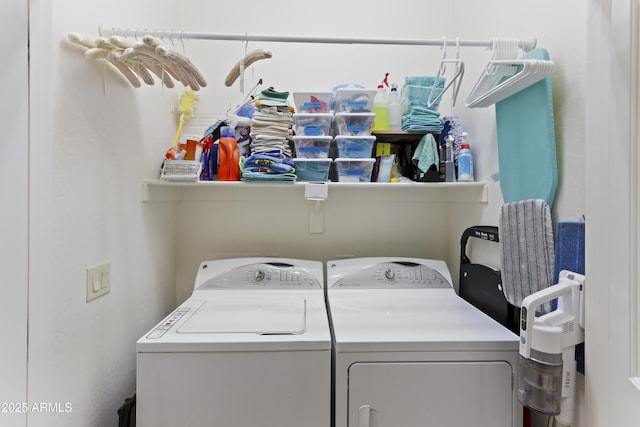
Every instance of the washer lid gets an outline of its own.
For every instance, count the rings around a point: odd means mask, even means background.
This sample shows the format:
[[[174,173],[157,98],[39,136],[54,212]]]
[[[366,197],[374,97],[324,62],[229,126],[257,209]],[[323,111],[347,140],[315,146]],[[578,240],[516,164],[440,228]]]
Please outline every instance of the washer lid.
[[[306,322],[307,300],[303,297],[275,297],[267,295],[258,297],[253,295],[239,296],[224,296],[220,295],[217,299],[205,300],[185,322],[177,328],[176,333],[180,334],[249,333],[263,335],[296,335],[303,334],[306,329]]]

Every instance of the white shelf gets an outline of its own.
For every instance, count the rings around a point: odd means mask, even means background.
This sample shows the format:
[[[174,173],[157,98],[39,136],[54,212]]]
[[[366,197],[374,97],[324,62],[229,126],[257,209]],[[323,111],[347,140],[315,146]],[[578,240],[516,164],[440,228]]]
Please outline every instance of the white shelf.
[[[404,183],[360,183],[328,182],[329,190],[328,200],[338,200],[346,198],[350,200],[415,201],[488,203],[488,186],[486,182],[452,183],[439,182],[433,183],[412,182]],[[190,201],[243,200],[272,200],[285,197],[298,196],[304,199],[305,182],[287,183],[253,183],[221,181],[200,182],[183,182],[156,180],[144,180],[144,202],[173,201],[186,200]]]

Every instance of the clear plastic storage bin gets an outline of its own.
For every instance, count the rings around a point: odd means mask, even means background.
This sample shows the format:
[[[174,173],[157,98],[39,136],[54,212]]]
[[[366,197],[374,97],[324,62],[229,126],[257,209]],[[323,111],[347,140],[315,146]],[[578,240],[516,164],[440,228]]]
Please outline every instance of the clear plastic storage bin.
[[[331,109],[331,105],[333,93],[331,92],[293,92],[293,96],[296,112],[301,113],[329,113]]]
[[[368,136],[350,136],[336,135],[335,140],[338,152],[338,157],[345,158],[372,158],[373,149],[376,139],[374,135]]]
[[[376,89],[348,89],[338,89],[336,92],[334,102],[334,109],[336,113],[341,112],[371,112],[373,108],[373,101],[376,94]]]
[[[337,180],[340,182],[370,182],[375,159],[371,158],[366,159],[336,158],[334,162],[336,166],[336,170]]]
[[[293,115],[294,123],[294,130],[296,135],[315,136],[321,136],[330,135],[332,122],[333,118],[333,114],[329,113],[296,113]]]
[[[293,158],[297,177],[297,181],[328,181],[330,169],[333,160],[330,158]]]
[[[366,136],[371,135],[376,116],[375,113],[349,113],[344,112],[340,113],[336,113],[334,123],[336,135],[349,136],[359,136],[361,135]]]
[[[323,136],[297,136],[292,136],[295,150],[295,156],[299,158],[325,158],[329,157],[329,152],[333,138],[329,135]]]

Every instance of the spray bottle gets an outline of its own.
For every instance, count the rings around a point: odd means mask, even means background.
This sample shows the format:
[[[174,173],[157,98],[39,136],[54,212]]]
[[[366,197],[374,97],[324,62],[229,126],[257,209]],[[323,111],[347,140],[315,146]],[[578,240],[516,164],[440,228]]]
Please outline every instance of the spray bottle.
[[[456,180],[455,173],[455,169],[453,157],[453,145],[454,139],[452,135],[447,135],[445,138],[445,182],[455,182]]]
[[[401,130],[401,114],[401,105],[398,92],[397,84],[393,83],[391,85],[389,101],[388,108],[389,126],[389,130],[396,131]]]
[[[388,77],[389,73],[386,73],[384,79],[377,87],[377,92],[374,98],[373,107],[373,111],[376,115],[374,125],[372,131],[384,131],[389,129],[389,111],[386,98],[386,93],[385,84],[388,88]]]

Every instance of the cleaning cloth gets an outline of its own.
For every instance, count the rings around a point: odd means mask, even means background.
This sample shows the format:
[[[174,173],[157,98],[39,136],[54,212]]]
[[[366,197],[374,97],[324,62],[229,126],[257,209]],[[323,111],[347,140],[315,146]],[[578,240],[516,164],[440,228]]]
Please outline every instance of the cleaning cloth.
[[[558,283],[560,270],[568,270],[580,274],[585,274],[585,221],[561,221],[557,223],[556,232],[555,263],[553,283]]]
[[[434,137],[430,132],[421,138],[412,158],[413,163],[424,173],[426,173],[432,165],[438,166],[439,160],[437,144]]]
[[[554,260],[555,255],[553,235],[553,229],[549,205],[543,199],[530,199],[504,204],[501,210],[499,225],[499,236],[500,254],[504,293],[508,302],[517,307],[521,307],[523,299],[529,295],[553,284]],[[544,313],[551,311],[548,303],[539,310]]]
[[[585,274],[585,221],[562,221],[557,223],[556,232],[555,263],[553,284],[558,283],[560,270],[568,270],[580,274]],[[576,347],[577,371],[583,374],[585,373],[584,358],[584,342]],[[551,300],[551,310],[557,309],[557,300]]]

